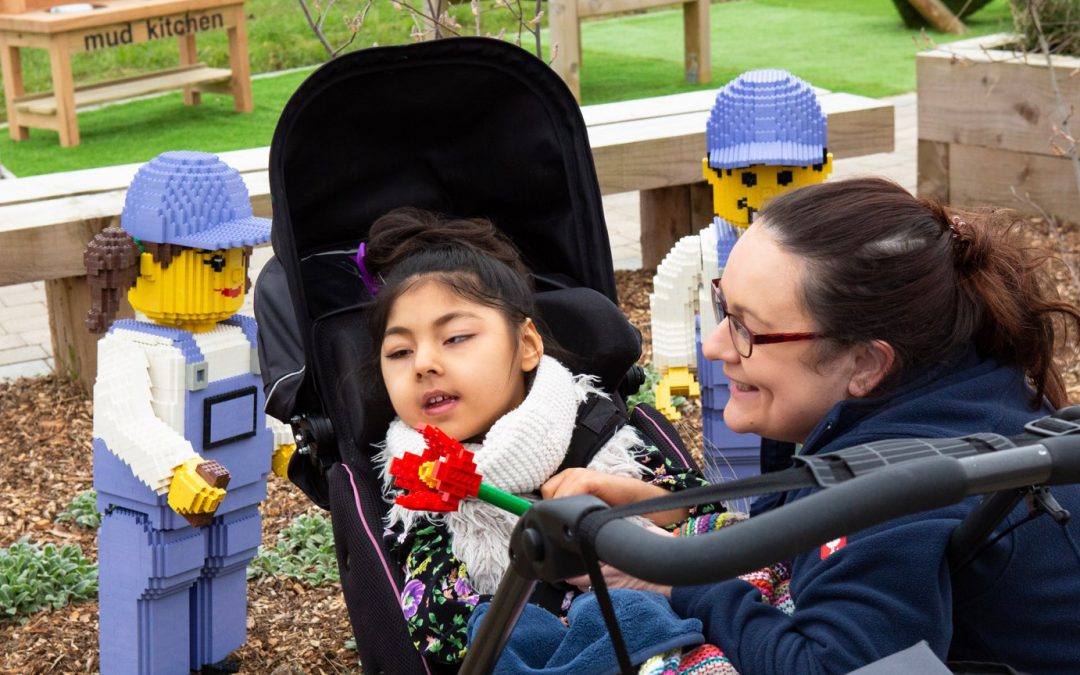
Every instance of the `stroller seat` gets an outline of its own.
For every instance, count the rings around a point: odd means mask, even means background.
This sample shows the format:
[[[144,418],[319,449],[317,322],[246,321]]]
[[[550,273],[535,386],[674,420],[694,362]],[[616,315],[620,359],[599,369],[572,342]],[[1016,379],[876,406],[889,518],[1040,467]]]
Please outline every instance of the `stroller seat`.
[[[367,399],[358,373],[371,346],[364,321],[368,296],[352,259],[373,221],[396,207],[411,206],[456,216],[488,218],[515,242],[534,278],[541,321],[567,350],[588,357],[588,369],[607,393],[637,386],[626,377],[640,355],[640,334],[617,308],[614,275],[598,185],[579,107],[563,83],[545,63],[509,43],[485,38],[460,38],[412,45],[364,50],[338,57],[311,75],[291,98],[280,118],[269,153],[275,259],[266,265],[255,287],[261,358],[269,414],[295,420],[308,451],[295,454],[288,475],[317,503],[330,510],[344,592],[364,672],[404,674],[436,672],[412,647],[399,599],[404,575],[382,542],[384,503],[379,473],[373,465],[371,443],[382,439],[393,414],[387,405]],[[635,412],[650,437],[666,441],[676,460],[687,465],[689,456],[664,418],[642,409]]]

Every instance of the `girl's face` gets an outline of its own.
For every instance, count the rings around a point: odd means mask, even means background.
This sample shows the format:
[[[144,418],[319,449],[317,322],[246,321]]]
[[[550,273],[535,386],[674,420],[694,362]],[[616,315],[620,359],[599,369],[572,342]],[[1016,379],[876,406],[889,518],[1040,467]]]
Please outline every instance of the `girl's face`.
[[[462,298],[440,281],[420,279],[395,300],[388,317],[380,353],[381,372],[394,410],[405,423],[413,427],[430,424],[461,441],[481,439],[498,419],[521,403],[525,397],[525,373],[536,369],[543,351],[542,340],[529,319],[517,331],[513,330],[500,310]]]
[[[755,345],[749,358],[742,358],[731,340],[730,319],[724,319],[703,342],[703,354],[707,359],[724,361],[724,374],[730,379],[730,399],[724,410],[724,421],[734,432],[755,434],[781,441],[802,442],[834,404],[848,397],[855,381],[862,382],[863,359],[857,358],[858,350],[853,349],[816,368],[812,359],[817,340]],[[798,300],[804,269],[803,261],[781,249],[768,230],[759,224],[750,227],[734,246],[722,275],[721,286],[731,315],[737,316],[754,334],[816,332],[816,328]]]

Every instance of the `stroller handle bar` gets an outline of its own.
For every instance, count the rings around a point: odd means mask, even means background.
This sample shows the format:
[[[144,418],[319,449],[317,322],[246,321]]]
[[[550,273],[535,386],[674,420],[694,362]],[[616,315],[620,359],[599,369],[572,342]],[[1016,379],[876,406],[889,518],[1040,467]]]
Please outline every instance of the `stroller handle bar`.
[[[670,585],[695,585],[727,579],[799,554],[829,541],[894,518],[951,505],[973,495],[1037,485],[1080,483],[1080,434],[1043,439],[1020,447],[960,458],[938,456],[894,464],[806,496],[787,508],[775,509],[732,527],[695,537],[681,538],[658,535],[624,519],[602,523],[595,533],[595,549],[600,559],[630,575],[655,583]],[[579,517],[564,526],[564,539],[577,530],[589,530],[589,521],[603,514],[604,504],[591,496],[535,504],[523,520],[550,520],[541,512],[561,501],[579,500]],[[523,558],[535,558],[539,532],[529,533],[529,523],[520,524],[525,531],[513,539],[512,553],[517,571],[524,571]],[[549,557],[545,565],[532,565],[533,572],[555,570]],[[540,572],[532,576],[551,581],[558,580]],[[669,564],[671,560],[680,560],[678,567]]]
[[[696,537],[680,538],[656,534],[623,519],[603,521],[607,505],[591,494],[535,503],[519,521],[511,541],[511,566],[503,578],[487,616],[463,663],[462,675],[490,673],[537,579],[553,582],[584,573],[580,540],[586,533],[593,532],[596,555],[605,562],[637,578],[666,585],[695,585],[725,580],[813,549],[817,546],[890,519],[955,504],[968,496],[1038,486],[1080,483],[1080,433],[1039,439],[1021,446],[959,457],[942,454],[883,466],[736,525]],[[923,448],[929,443],[924,439],[898,445],[899,451]]]

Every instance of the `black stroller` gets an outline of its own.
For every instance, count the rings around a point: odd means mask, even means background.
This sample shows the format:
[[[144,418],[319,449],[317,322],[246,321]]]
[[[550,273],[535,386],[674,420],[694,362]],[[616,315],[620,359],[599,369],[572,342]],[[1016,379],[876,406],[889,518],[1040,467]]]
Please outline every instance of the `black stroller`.
[[[362,308],[368,297],[352,260],[372,221],[395,207],[410,205],[455,215],[488,217],[516,242],[534,276],[542,318],[561,344],[585,356],[605,391],[627,393],[641,382],[633,366],[640,353],[640,336],[617,309],[611,257],[596,178],[579,108],[563,84],[544,63],[507,43],[479,38],[464,38],[350,53],[323,66],[300,87],[283,112],[273,140],[270,162],[275,260],[268,264],[255,287],[261,358],[269,413],[294,422],[300,449],[289,466],[289,477],[332,515],[342,585],[365,673],[436,673],[412,647],[398,600],[403,575],[382,544],[382,519],[387,509],[370,455],[370,442],[382,438],[392,415],[388,408],[365,404],[357,370],[368,349]],[[585,572],[580,556],[587,549],[628,572],[663,583],[700,583],[727,578],[895,516],[958,501],[968,494],[1000,490],[954,538],[957,564],[1021,498],[1014,487],[1080,481],[1079,424],[1061,419],[1046,424],[1063,437],[997,453],[1011,444],[999,437],[941,443],[906,441],[808,464],[793,474],[725,485],[698,502],[733,499],[798,485],[836,485],[784,512],[782,526],[773,513],[707,537],[662,542],[617,519],[631,510],[608,510],[595,499],[575,498],[536,505],[522,518],[512,545],[513,564],[461,671],[488,672],[537,578],[552,581]],[[639,405],[630,421],[676,461],[689,464],[688,455],[663,417]],[[611,419],[626,413],[617,406],[577,425],[598,437],[610,432]],[[672,498],[687,506],[696,497],[689,492]],[[663,561],[681,560],[677,570]]]
[[[454,215],[487,217],[515,241],[533,275],[542,320],[560,344],[588,359],[588,371],[606,392],[634,392],[640,384],[640,334],[618,309],[610,250],[597,181],[580,109],[562,82],[546,64],[506,42],[480,38],[464,38],[398,47],[371,49],[337,58],[314,73],[295,93],[281,116],[270,151],[274,259],[264,269],[255,290],[268,413],[293,421],[300,438],[288,475],[318,504],[331,511],[344,593],[365,672],[404,674],[436,671],[413,650],[399,605],[402,571],[391,563],[381,541],[386,506],[380,494],[381,481],[370,460],[371,442],[383,438],[393,411],[364,401],[357,371],[368,349],[363,305],[369,299],[352,258],[374,219],[398,206],[413,206]],[[594,407],[580,413],[569,453],[578,466],[627,418],[621,395]],[[630,421],[679,465],[693,461],[667,421],[656,411],[639,405]]]

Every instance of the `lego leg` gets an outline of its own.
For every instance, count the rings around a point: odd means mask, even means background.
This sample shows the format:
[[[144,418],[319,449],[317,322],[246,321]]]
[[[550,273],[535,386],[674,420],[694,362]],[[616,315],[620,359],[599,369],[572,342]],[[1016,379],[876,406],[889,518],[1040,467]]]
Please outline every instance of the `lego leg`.
[[[152,529],[145,514],[114,507],[103,519],[98,538],[99,580],[100,671],[111,674],[187,674],[189,597],[188,590],[197,578],[204,555],[205,545],[199,532],[191,528],[166,531]]]
[[[208,548],[206,561],[201,574],[191,592],[191,628],[193,639],[191,645],[190,664],[192,671],[224,660],[228,654],[241,646],[246,638],[246,570],[261,541],[261,517],[256,504],[218,517],[208,527]]]

